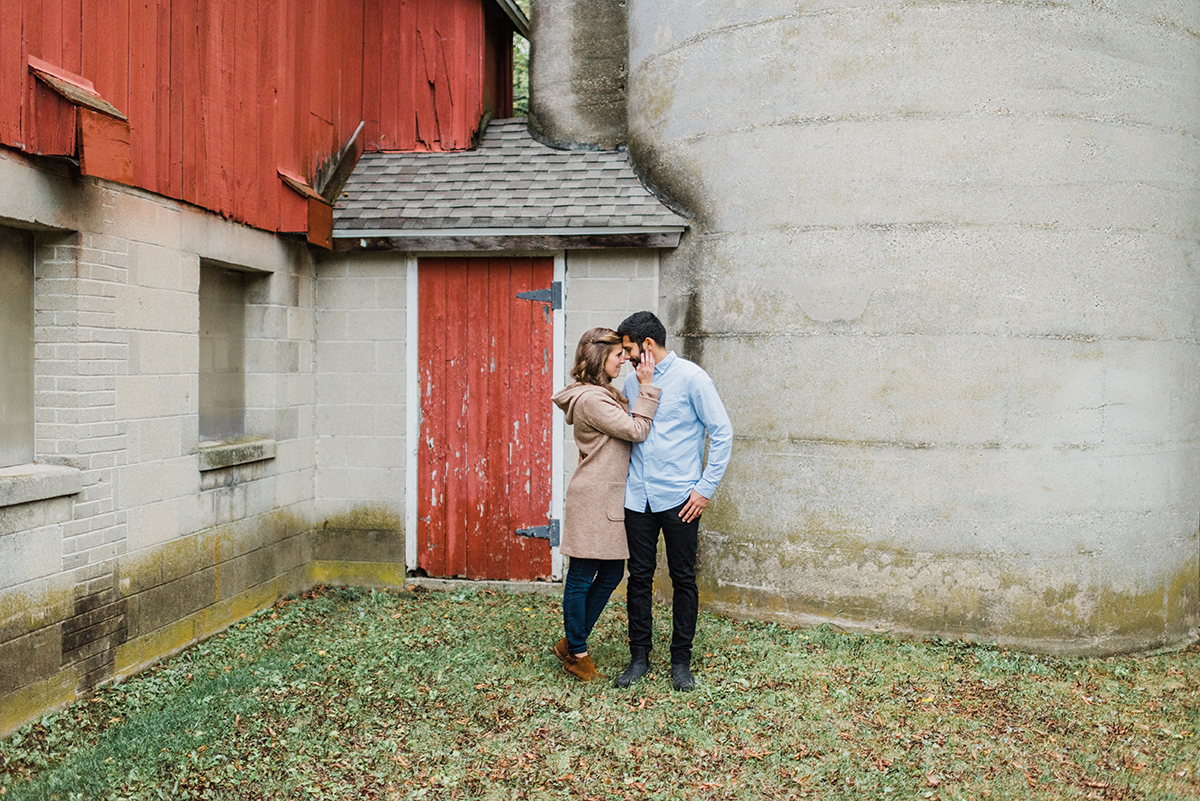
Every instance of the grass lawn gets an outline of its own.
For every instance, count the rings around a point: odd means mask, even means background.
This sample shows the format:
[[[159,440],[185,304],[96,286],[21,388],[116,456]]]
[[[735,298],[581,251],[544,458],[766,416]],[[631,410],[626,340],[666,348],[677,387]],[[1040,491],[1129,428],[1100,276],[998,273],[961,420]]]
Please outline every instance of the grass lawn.
[[[907,799],[1200,799],[1200,648],[1149,658],[1060,660],[953,642],[914,642],[732,620],[701,613],[694,665],[699,688],[689,695],[672,692],[668,669],[669,608],[656,609],[655,671],[629,690],[577,682],[563,672],[548,647],[560,636],[560,604],[553,598],[470,592],[383,592],[330,589],[278,604],[149,671],[31,724],[0,744],[0,799],[112,799],[191,798],[377,799]],[[594,660],[610,676],[625,666],[624,605],[617,600],[607,610],[591,642]]]

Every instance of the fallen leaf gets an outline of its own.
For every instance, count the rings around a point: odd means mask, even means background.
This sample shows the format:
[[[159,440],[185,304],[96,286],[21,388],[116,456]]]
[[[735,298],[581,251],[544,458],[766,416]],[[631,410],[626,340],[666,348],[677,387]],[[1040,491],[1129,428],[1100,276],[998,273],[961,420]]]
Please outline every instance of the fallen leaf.
[[[941,779],[931,772],[927,774],[925,778],[927,786],[934,787],[940,786],[941,782]]]

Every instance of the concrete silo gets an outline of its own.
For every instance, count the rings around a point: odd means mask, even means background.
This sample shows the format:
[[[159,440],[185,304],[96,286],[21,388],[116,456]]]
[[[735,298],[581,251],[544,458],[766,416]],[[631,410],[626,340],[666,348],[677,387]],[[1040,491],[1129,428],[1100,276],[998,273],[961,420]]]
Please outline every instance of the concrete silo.
[[[1200,5],[1182,0],[1068,0],[1059,3],[628,0],[627,133],[629,152],[650,183],[696,217],[678,249],[662,256],[660,309],[677,348],[707,368],[723,394],[738,433],[732,465],[704,522],[702,602],[737,614],[984,639],[1059,653],[1100,653],[1177,644],[1195,635],[1200,605],[1200,275]],[[571,45],[542,51],[574,60],[576,75],[615,67],[611,57],[584,64],[587,37],[577,30]],[[590,141],[587,129],[554,131],[554,97],[544,98],[540,122],[549,139]],[[592,92],[581,78],[558,94]],[[612,107],[586,97],[576,109]]]

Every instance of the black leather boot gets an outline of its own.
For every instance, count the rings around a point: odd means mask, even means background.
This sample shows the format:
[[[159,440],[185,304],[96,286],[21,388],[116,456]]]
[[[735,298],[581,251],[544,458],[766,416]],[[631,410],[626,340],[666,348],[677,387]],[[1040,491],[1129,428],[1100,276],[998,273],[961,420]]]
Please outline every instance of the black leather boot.
[[[626,688],[644,676],[649,670],[648,649],[631,647],[631,660],[626,670],[617,677],[614,683],[615,687]]]
[[[674,689],[683,692],[688,692],[694,690],[695,686],[695,681],[691,673],[689,663],[672,663],[671,672]]]

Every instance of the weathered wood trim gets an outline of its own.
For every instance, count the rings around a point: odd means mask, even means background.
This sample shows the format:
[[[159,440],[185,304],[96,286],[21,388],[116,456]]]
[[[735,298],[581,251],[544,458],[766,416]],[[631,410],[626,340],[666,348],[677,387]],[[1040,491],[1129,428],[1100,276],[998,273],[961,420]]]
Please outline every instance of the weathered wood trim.
[[[99,94],[90,80],[69,72],[33,56],[28,56],[28,62],[31,70],[37,78],[75,105],[86,107],[128,123],[128,117]]]
[[[334,252],[391,251],[404,252],[419,251],[442,252],[527,250],[532,251],[550,251],[613,248],[677,248],[681,232],[649,233],[598,234],[574,236],[560,235],[532,236],[467,236],[374,237],[346,238],[344,233],[334,240]]]

